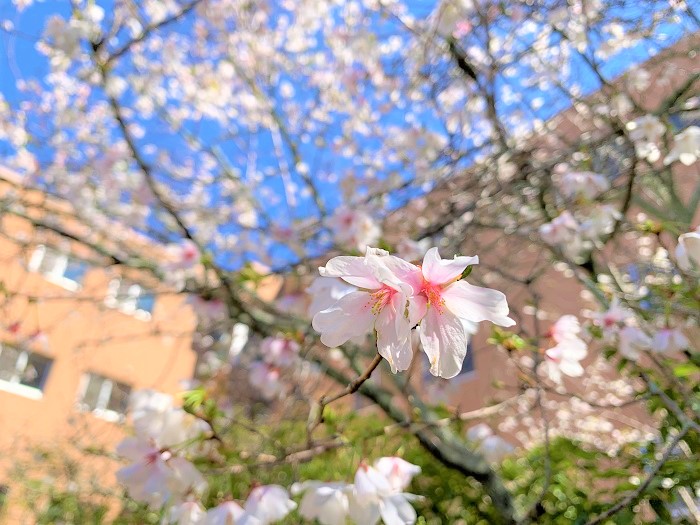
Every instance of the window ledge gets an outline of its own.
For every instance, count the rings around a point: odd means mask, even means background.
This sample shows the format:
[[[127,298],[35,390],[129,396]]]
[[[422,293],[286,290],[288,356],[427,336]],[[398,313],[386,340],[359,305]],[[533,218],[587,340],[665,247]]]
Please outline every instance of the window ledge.
[[[107,307],[111,309],[116,310],[124,314],[135,318],[141,321],[146,322],[150,321],[152,317],[151,313],[145,310],[137,309],[133,309],[120,305],[118,302],[111,298],[107,298],[104,303]]]
[[[0,391],[2,391],[31,399],[38,400],[43,399],[43,393],[40,389],[28,386],[18,383],[14,383],[0,379]]]
[[[47,281],[64,289],[71,292],[76,292],[81,289],[81,285],[77,282],[67,278],[63,277],[59,277],[48,274],[42,274]]]
[[[106,409],[101,409],[94,409],[91,413],[95,416],[101,419],[114,423],[118,423],[124,420],[124,415],[112,410]]]

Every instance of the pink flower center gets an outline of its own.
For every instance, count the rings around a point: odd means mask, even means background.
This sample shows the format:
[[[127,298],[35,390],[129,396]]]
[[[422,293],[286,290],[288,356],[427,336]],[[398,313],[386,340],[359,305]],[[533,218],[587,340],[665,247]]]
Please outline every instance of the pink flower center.
[[[390,303],[393,297],[397,292],[396,290],[384,284],[382,288],[370,294],[370,303],[372,312],[376,315],[389,303]]]
[[[428,305],[434,307],[438,312],[442,312],[444,305],[444,300],[442,297],[442,288],[440,285],[429,282],[424,280],[422,285],[421,292],[425,295],[428,300]]]

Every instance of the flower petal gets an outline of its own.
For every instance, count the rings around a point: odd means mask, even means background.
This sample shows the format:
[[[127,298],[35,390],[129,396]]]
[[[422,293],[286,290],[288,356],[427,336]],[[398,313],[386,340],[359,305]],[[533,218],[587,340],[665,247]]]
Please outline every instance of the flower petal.
[[[513,326],[516,322],[508,317],[509,310],[506,297],[502,292],[488,288],[478,287],[463,281],[457,281],[446,288],[441,294],[447,308],[460,318],[475,322],[487,320],[504,327]]]
[[[378,289],[382,286],[375,276],[371,267],[366,266],[364,257],[348,256],[338,256],[329,260],[325,267],[320,267],[319,271],[322,277],[338,277],[360,288],[371,289]]]
[[[478,264],[478,257],[456,256],[452,259],[441,259],[437,247],[433,247],[425,254],[422,267],[422,274],[427,281],[434,284],[443,284],[448,283],[459,277],[468,265]]]
[[[431,307],[422,321],[420,331],[420,337],[423,348],[429,358],[431,374],[448,379],[454,377],[460,372],[468,348],[468,338],[463,325],[455,314],[446,309],[439,313],[436,308]]]
[[[371,306],[371,298],[369,292],[357,291],[344,296],[332,307],[318,313],[313,317],[312,324],[313,328],[321,334],[321,340],[326,346],[335,347],[345,343],[350,338],[366,334],[372,329],[375,319]]]

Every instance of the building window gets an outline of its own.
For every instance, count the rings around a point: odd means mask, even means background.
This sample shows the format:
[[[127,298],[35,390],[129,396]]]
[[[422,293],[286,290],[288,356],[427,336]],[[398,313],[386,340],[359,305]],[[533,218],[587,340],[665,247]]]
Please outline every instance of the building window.
[[[0,389],[35,399],[41,398],[42,394],[51,366],[52,360],[39,354],[10,346],[0,345]]]
[[[80,410],[93,413],[104,419],[112,421],[119,421],[123,419],[127,411],[131,390],[130,386],[107,378],[96,374],[88,373],[83,376],[80,395],[80,400],[78,404]]]
[[[40,244],[34,251],[29,263],[29,270],[40,273],[48,280],[53,283],[72,291],[78,290],[81,286],[83,279],[88,267],[86,263],[74,259],[65,254]]]
[[[475,367],[473,346],[471,341],[470,341],[467,348],[467,353],[463,362],[462,367],[457,377],[463,377],[475,371]]]
[[[114,308],[143,320],[150,320],[155,304],[155,298],[153,294],[140,285],[129,281],[125,279],[118,278],[111,281],[109,285],[108,294],[105,302],[109,307]]]

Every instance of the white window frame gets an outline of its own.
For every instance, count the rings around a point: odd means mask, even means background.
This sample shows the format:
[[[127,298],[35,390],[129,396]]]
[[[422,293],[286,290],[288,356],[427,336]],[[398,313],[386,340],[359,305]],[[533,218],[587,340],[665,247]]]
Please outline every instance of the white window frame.
[[[145,321],[149,321],[152,315],[151,312],[137,308],[138,298],[146,292],[141,285],[135,283],[131,283],[126,294],[127,298],[119,297],[119,293],[122,283],[129,282],[121,278],[115,278],[109,282],[107,295],[105,299],[105,303],[108,307],[116,309],[126,314],[131,315],[140,320]]]
[[[30,259],[28,267],[30,271],[43,275],[46,280],[63,288],[73,292],[77,291],[82,288],[80,283],[64,276],[68,266],[69,256],[64,253],[48,247],[44,245],[38,245],[34,251]],[[49,272],[41,269],[41,267],[48,252],[56,258],[56,262]]]
[[[14,373],[9,380],[4,379],[0,379],[0,391],[6,392],[37,400],[43,398],[43,389],[22,384],[21,377],[26,370],[27,365],[29,361],[29,357],[32,352],[28,350],[12,347],[15,350],[19,351],[18,357],[15,363],[15,369]],[[3,345],[0,345],[0,353],[2,353]]]
[[[114,388],[115,384],[119,382],[95,373],[87,372],[82,375],[79,390],[79,397],[77,403],[77,408],[82,412],[88,412],[102,419],[112,422],[120,422],[124,420],[127,415],[107,408]],[[88,407],[83,401],[91,378],[99,379],[102,381],[95,408]]]

